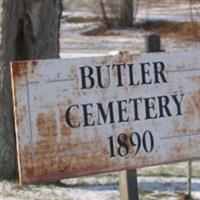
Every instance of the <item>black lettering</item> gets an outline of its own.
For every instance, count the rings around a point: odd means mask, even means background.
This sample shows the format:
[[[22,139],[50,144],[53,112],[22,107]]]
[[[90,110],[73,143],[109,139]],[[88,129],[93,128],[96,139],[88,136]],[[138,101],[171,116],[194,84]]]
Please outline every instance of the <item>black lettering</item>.
[[[141,63],[141,67],[142,79],[142,83],[140,84],[151,84],[152,82],[151,78],[150,77],[148,81],[147,78],[148,77],[150,76],[150,72],[148,68],[150,65],[150,63]]]
[[[74,107],[75,108],[79,109],[79,106],[77,105],[72,105],[66,110],[65,119],[67,124],[72,128],[76,128],[80,127],[80,122],[77,124],[73,124],[73,119],[71,115],[71,111]]]
[[[98,111],[98,125],[102,125],[101,120],[100,122],[101,117],[103,119],[103,123],[106,123],[109,115],[109,119],[110,119],[108,123],[110,123],[110,124],[115,122],[114,119],[113,103],[114,102],[109,102],[107,107],[106,112],[104,109],[101,103],[97,103]]]
[[[122,67],[125,68],[125,64],[113,64],[112,68],[116,68],[115,67],[117,68],[117,80],[118,82],[117,87],[121,87],[124,86],[122,82]]]
[[[128,116],[125,120],[124,118],[124,114],[128,113],[127,112],[127,108],[125,105],[125,108],[123,104],[125,104],[123,103],[127,104],[127,100],[123,100],[121,101],[117,101],[118,107],[119,118],[119,122],[128,122],[129,121],[129,117]]]
[[[106,76],[108,81],[106,85],[104,87],[102,82],[103,78],[105,80],[106,79],[105,76],[102,76],[102,66],[96,66],[97,70],[97,78],[98,84],[100,88],[108,88],[110,85],[110,72],[109,67],[111,66],[107,65],[106,68],[107,66],[107,76]]]
[[[181,97],[179,101],[177,96],[179,95],[177,95],[172,95],[172,97],[176,105],[177,109],[177,116],[182,115],[183,115],[181,108],[181,104],[183,99],[184,94],[182,94],[180,95]]]
[[[152,116],[151,110],[155,111],[155,107],[154,103],[155,101],[155,97],[152,97],[148,98],[144,98],[145,104],[146,117],[145,120],[152,119],[156,119],[157,117],[157,113],[154,114],[154,116]]]
[[[129,99],[129,103],[133,102],[134,110],[134,121],[140,120],[138,110],[138,103],[140,102],[141,103],[142,102],[142,98],[136,98],[134,99]]]
[[[146,153],[149,153],[153,151],[154,145],[154,140],[153,136],[151,132],[147,130],[147,131],[144,132],[143,139],[142,138],[143,142],[143,147]],[[149,146],[147,145],[149,141],[150,145]]]
[[[82,85],[81,89],[90,89],[94,87],[95,82],[93,76],[92,78],[93,71],[92,67],[88,66],[83,66],[85,67],[80,67],[81,75],[81,79]],[[87,70],[87,74],[86,72]]]
[[[109,141],[110,153],[110,158],[115,157],[115,153],[114,146],[113,136],[109,136],[111,137],[108,137]]]
[[[161,83],[160,79],[159,81],[159,76],[161,80],[163,80],[161,81],[165,83],[167,82],[164,72],[165,68],[165,64],[162,62],[153,62],[154,68],[155,78],[155,82],[153,83]]]
[[[93,108],[93,104],[83,104],[82,107],[83,107],[83,111],[84,123],[84,127],[89,126],[94,126],[95,122],[94,121],[91,123],[89,123],[89,118],[93,117],[92,116],[92,113],[88,111],[89,106],[90,107]]]
[[[160,117],[165,117],[172,116],[172,115],[168,107],[169,103],[169,97],[165,96],[158,96],[158,100],[159,106],[160,116],[158,117],[162,118]],[[167,115],[164,115],[164,111],[166,114]]]
[[[140,83],[139,79],[137,82],[135,82],[134,77],[133,68],[134,64],[128,64],[129,70],[129,74],[130,82],[129,86],[137,85],[141,84]]]
[[[140,150],[141,146],[141,139],[139,133],[135,132],[133,132],[130,136],[130,142],[133,147],[134,147],[134,152],[135,150],[133,157],[137,155]]]
[[[129,151],[128,138],[126,134],[120,134],[117,139],[118,141],[119,146],[118,151],[119,156],[124,157],[128,154]]]

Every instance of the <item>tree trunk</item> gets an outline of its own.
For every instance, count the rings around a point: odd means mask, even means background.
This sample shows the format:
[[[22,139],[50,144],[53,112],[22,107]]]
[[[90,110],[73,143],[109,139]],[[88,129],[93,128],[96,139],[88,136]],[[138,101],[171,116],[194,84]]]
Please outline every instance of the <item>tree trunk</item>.
[[[59,32],[61,9],[61,0],[0,0],[0,10],[1,14],[0,23],[0,29],[1,33],[0,42],[0,178],[12,178],[16,173],[16,154],[15,139],[13,117],[12,97],[10,79],[9,61],[20,60],[50,58],[55,58],[59,56]]]
[[[108,29],[112,28],[112,27],[108,18],[107,15],[106,11],[105,6],[104,0],[100,0],[100,5],[103,17],[103,19]]]
[[[134,19],[133,10],[134,10],[133,7],[133,0],[120,0],[120,26],[123,27],[132,27],[133,25],[133,17]]]

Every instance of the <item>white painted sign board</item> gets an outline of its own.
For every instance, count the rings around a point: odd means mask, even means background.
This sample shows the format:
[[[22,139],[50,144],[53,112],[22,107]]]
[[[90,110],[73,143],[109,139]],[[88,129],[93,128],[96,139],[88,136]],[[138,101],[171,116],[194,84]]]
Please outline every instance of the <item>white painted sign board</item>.
[[[120,54],[115,56],[48,60],[13,62],[11,67],[15,120],[17,138],[18,157],[20,180],[21,184],[45,182],[66,178],[120,170],[129,169],[198,158],[200,158],[200,51],[192,52],[168,53],[152,53],[137,55]]]

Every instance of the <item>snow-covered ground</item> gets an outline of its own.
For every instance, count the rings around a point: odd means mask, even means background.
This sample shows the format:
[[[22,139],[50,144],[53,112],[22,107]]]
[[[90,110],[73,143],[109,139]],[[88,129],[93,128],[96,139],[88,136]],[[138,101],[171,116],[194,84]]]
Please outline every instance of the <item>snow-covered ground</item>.
[[[14,182],[0,181],[0,200],[45,200],[120,200],[118,173],[111,173],[101,175],[64,180],[60,184],[37,185],[31,185],[21,188],[18,187],[18,183]],[[151,33],[134,28],[122,30],[110,30],[106,32],[106,34],[99,36],[92,36],[82,35],[83,32],[99,27],[99,23],[89,22],[91,23],[66,23],[64,19],[61,28],[61,36],[60,40],[61,50],[60,54],[62,58],[70,57],[103,55],[117,52],[118,51],[130,51],[137,54],[145,51],[145,37]],[[173,200],[178,199],[181,193],[187,193],[187,162],[173,164],[139,169],[138,170],[138,184],[140,195],[140,200]],[[175,2],[172,7],[167,3],[164,5],[157,5],[150,3],[148,5],[143,3],[143,9],[140,9],[138,15],[138,20],[153,19],[161,19],[179,21],[191,21],[191,15],[188,9],[189,4],[184,0],[184,4],[179,2],[176,6]],[[190,50],[191,49],[200,48],[200,43],[196,42],[184,41],[166,37],[162,39],[162,48],[168,51],[180,51],[186,49]],[[194,199],[200,199],[200,161],[194,161],[193,166],[192,193]],[[93,17],[94,13],[83,11],[78,12],[78,9],[77,12],[72,11],[64,13],[68,17],[73,16],[84,16],[82,15]]]
[[[189,0],[188,1],[184,0],[176,1],[169,0],[167,1],[158,1],[158,2],[155,7],[155,2],[148,1],[142,2],[144,1],[139,1],[139,9],[137,17],[138,20],[161,20],[176,21],[180,22],[191,21],[191,19],[195,20],[196,21],[200,21],[200,3],[198,2],[195,3],[191,5]],[[191,11],[192,8],[192,13]]]
[[[137,54],[145,51],[145,37],[151,33],[147,32],[140,29],[132,28],[127,29],[123,30],[120,29],[116,30],[109,30],[104,33],[104,35],[96,36],[89,36],[82,34],[102,26],[100,22],[88,22],[86,23],[63,23],[61,27],[61,37],[60,41],[61,47],[61,57],[78,56],[104,55],[114,51],[129,51]],[[150,20],[161,20],[179,22],[183,22],[185,21],[190,22],[192,19],[196,21],[200,21],[200,2],[195,4],[191,6],[193,9],[192,14],[191,14],[189,1],[184,0],[178,1],[168,0],[164,1],[156,0],[151,1],[139,1],[139,7],[137,15],[137,22],[141,21]],[[196,42],[181,41],[176,38],[172,39],[173,38],[162,38],[163,49],[166,51],[179,51],[185,48],[189,49],[199,48],[200,44]],[[64,11],[64,15],[65,17],[63,21],[66,22],[65,19],[74,18],[86,18],[97,17],[100,15],[97,13],[91,12],[91,10],[77,11],[75,12],[73,9],[69,11]],[[173,2],[179,2],[176,4]]]
[[[89,177],[75,178],[73,179],[63,180],[61,184],[37,185],[30,185],[23,188],[19,188],[16,183],[12,183],[5,181],[0,181],[0,200],[25,200],[29,199],[34,200],[41,200],[45,199],[52,200],[119,200],[120,198],[118,178],[118,173],[113,173],[111,174],[106,174]],[[146,176],[143,175],[138,177],[138,185],[140,196],[140,200],[173,200],[177,199],[182,194],[187,192],[187,177],[165,176],[151,176],[150,174]],[[195,200],[200,200],[200,178],[192,178],[192,195]],[[151,170],[159,170],[159,165],[158,167]],[[183,170],[187,169],[184,168],[185,164],[183,163]],[[173,169],[169,164],[169,169]]]

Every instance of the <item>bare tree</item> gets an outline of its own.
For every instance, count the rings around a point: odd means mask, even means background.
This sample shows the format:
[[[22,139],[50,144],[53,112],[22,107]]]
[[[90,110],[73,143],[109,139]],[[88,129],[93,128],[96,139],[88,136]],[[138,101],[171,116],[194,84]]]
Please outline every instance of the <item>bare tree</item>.
[[[106,12],[104,0],[100,0],[99,4],[100,2],[100,7],[102,12],[104,23],[106,24],[107,28],[112,28],[112,26]]]
[[[133,25],[133,16],[134,18],[133,12],[134,8],[133,10],[133,0],[120,0],[120,5],[121,3],[120,8],[121,12],[120,13],[120,26],[123,27],[132,27]]]
[[[0,0],[0,7],[1,14],[0,23],[1,38],[0,45],[0,178],[12,178],[16,173],[16,154],[13,117],[12,98],[10,78],[9,62],[13,60],[38,59],[43,58],[56,58],[59,54],[59,30],[61,10],[61,0],[9,0]]]
[[[139,0],[99,0],[99,4],[101,9],[103,20],[107,28],[112,28],[116,26],[117,25],[121,27],[122,28],[128,27],[132,27],[133,25],[133,23],[137,13],[139,4],[138,5]]]

